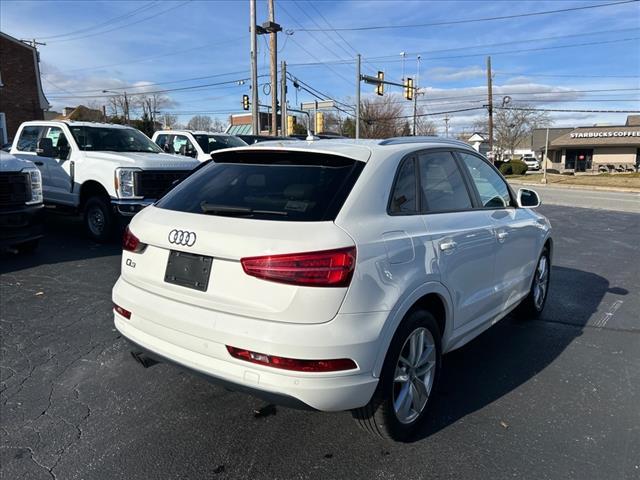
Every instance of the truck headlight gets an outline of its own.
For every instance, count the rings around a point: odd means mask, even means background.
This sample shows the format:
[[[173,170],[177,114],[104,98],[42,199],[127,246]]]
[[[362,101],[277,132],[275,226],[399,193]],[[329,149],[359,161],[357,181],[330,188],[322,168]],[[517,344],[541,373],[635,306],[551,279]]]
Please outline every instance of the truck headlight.
[[[29,181],[31,194],[31,198],[25,203],[29,205],[41,203],[43,202],[43,198],[42,183],[41,172],[36,168],[28,168],[21,171],[29,176]]]
[[[136,173],[141,170],[133,168],[117,168],[115,171],[115,175],[114,182],[116,193],[119,198],[137,198],[135,189],[136,179]]]

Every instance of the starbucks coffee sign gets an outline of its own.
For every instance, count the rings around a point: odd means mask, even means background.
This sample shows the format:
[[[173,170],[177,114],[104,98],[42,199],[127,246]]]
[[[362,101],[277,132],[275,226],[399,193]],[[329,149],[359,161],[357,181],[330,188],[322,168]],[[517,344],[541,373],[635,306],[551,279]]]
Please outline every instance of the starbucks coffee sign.
[[[596,138],[619,137],[640,137],[640,131],[595,131],[591,132],[572,132],[570,135],[571,138]]]

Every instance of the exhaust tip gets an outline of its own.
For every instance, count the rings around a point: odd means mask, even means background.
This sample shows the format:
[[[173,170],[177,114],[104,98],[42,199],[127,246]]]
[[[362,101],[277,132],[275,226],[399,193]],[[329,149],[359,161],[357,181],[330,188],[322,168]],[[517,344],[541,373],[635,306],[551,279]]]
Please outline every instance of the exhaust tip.
[[[131,351],[130,353],[135,360],[145,368],[148,368],[159,363],[160,362],[148,356],[143,352],[139,352]]]

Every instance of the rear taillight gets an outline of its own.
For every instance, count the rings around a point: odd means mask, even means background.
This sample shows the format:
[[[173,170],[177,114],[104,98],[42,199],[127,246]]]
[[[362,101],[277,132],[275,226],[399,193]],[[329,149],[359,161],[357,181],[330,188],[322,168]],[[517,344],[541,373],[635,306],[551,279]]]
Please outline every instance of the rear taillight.
[[[249,275],[264,279],[293,285],[327,287],[345,287],[349,285],[355,268],[356,252],[356,247],[349,247],[340,249],[303,253],[254,257],[240,259],[243,269]]]
[[[113,310],[120,315],[127,319],[131,319],[131,312],[116,304],[113,305]]]
[[[307,372],[330,372],[356,369],[358,367],[352,359],[345,359],[311,360],[288,358],[264,354],[230,346],[225,346],[232,357],[253,363],[280,369]]]
[[[123,250],[135,253],[140,253],[144,251],[147,245],[141,242],[130,230],[128,226],[127,226],[124,233],[123,238],[122,246]]]

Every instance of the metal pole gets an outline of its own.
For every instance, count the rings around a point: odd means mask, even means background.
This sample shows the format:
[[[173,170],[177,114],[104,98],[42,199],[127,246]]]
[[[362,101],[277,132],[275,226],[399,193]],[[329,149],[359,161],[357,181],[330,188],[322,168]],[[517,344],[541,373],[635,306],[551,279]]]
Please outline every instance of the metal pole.
[[[417,67],[415,87],[413,94],[414,95],[413,118],[413,136],[417,136],[417,99],[419,92],[420,65],[421,56],[417,56]]]
[[[546,167],[547,162],[549,133],[549,128],[547,128],[546,131],[545,149],[544,153],[543,162],[543,176],[542,183],[545,184],[547,183],[547,165]]]
[[[126,90],[124,92],[125,114],[125,121],[127,125],[130,123],[129,108],[129,103]]]
[[[257,42],[256,19],[256,0],[250,0],[250,49],[251,71],[251,79],[252,101],[251,105],[252,109],[252,130],[254,135],[258,135],[260,132],[259,119],[259,109],[257,67]]]
[[[361,71],[361,55],[357,53],[356,68],[356,107],[355,130],[355,138],[358,139],[360,138],[360,93]]]
[[[286,61],[281,61],[281,96],[281,132],[282,136],[288,136],[288,114],[287,110],[286,89]]]
[[[277,31],[271,31],[270,35],[270,67],[271,89],[271,103],[272,107],[271,126],[272,135],[276,136],[278,133],[277,110],[278,110],[277,103],[278,96],[277,91],[278,82],[277,81]],[[269,0],[268,4],[269,8],[269,21],[275,24],[275,19],[274,0]]]
[[[489,55],[487,58],[487,76],[488,98],[488,125],[489,147],[489,151],[491,154],[491,158],[494,162],[493,153],[493,143],[494,145],[493,136],[493,102],[492,81],[491,62],[491,58]]]

